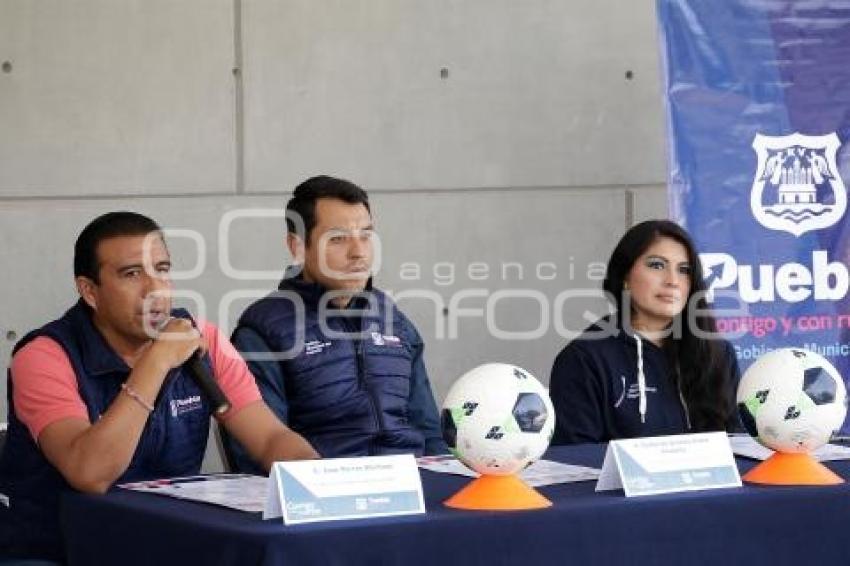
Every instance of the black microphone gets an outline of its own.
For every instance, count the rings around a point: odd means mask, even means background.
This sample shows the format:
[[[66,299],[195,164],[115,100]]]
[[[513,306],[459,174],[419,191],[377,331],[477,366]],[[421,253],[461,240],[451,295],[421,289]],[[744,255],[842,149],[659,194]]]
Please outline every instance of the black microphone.
[[[207,367],[202,360],[202,352],[200,348],[191,355],[183,365],[188,372],[195,384],[199,387],[206,398],[212,405],[214,414],[221,415],[226,412],[231,408],[231,404],[218,384],[210,373]]]

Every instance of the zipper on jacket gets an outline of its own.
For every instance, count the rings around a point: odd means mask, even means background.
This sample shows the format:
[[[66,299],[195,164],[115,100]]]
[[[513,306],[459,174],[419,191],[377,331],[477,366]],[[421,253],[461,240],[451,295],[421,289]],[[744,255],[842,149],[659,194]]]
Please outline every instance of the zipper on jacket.
[[[357,338],[355,341],[356,357],[357,363],[358,379],[369,400],[377,431],[376,435],[369,441],[369,454],[374,455],[377,453],[376,448],[378,438],[383,435],[384,429],[379,411],[379,405],[375,397],[374,392],[366,380],[366,364],[365,353],[363,347],[363,342],[361,338]]]

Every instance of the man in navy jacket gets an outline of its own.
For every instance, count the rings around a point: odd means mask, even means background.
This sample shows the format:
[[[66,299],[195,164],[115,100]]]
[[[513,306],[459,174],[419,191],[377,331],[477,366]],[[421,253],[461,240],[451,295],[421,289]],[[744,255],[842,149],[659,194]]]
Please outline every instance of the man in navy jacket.
[[[191,320],[187,312],[172,308],[171,260],[161,229],[151,218],[132,212],[110,212],[95,219],[80,233],[74,248],[74,276],[80,298],[63,316],[26,335],[16,346],[8,375],[9,429],[0,459],[0,563],[19,560],[64,561],[59,519],[61,493],[72,489],[101,494],[117,483],[196,474],[200,472],[213,408],[184,362],[201,349],[201,360],[230,401],[231,409],[215,417],[267,469],[277,460],[317,458],[318,454],[299,436],[284,426],[266,406],[244,362],[213,324]]]
[[[359,187],[345,180],[319,175],[299,184],[287,206],[287,245],[295,262],[286,272],[278,290],[251,305],[241,317],[231,340],[245,357],[267,403],[283,422],[304,436],[325,458],[399,453],[432,454],[448,452],[440,434],[439,418],[422,357],[423,343],[413,324],[384,293],[370,287],[374,251],[373,226],[367,194]],[[228,439],[236,469],[258,471],[238,444]]]

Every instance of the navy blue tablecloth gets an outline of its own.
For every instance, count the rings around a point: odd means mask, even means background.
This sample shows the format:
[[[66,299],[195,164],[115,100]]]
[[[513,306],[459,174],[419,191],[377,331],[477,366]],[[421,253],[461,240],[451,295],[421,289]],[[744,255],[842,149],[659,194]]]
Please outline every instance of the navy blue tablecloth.
[[[116,489],[104,496],[69,493],[63,499],[61,518],[70,564],[107,564],[140,565],[235,564],[244,565],[423,564],[495,565],[680,564],[696,565],[761,564],[842,564],[850,562],[850,543],[843,533],[850,522],[850,489],[847,485],[819,487],[767,487],[746,485],[739,488],[625,499],[622,491],[594,493],[595,481],[540,488],[555,505],[538,511],[481,512],[446,509],[441,502],[464,485],[466,478],[422,471],[427,511],[425,515],[286,526],[279,521],[262,521],[259,515],[164,497]],[[600,467],[605,446],[553,447],[545,457],[558,461]],[[828,464],[845,479],[850,477],[850,462]],[[754,465],[752,461],[738,460],[742,473]]]

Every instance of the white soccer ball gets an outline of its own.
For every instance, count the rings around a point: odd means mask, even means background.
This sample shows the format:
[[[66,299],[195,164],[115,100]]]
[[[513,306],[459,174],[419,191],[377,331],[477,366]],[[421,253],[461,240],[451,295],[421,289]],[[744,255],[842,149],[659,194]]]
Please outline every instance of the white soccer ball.
[[[843,424],[847,411],[847,397],[843,379],[831,363],[817,353],[797,348],[784,348],[767,353],[760,357],[742,376],[737,392],[737,401],[740,416],[746,430],[762,444],[776,451],[790,453],[809,452],[827,443],[831,437]]]
[[[441,420],[443,437],[456,457],[469,467],[482,474],[505,475],[516,473],[538,459],[545,452],[554,431],[555,413],[547,392],[538,380],[526,370],[510,364],[492,363],[480,366],[464,374],[453,384],[443,404]]]

